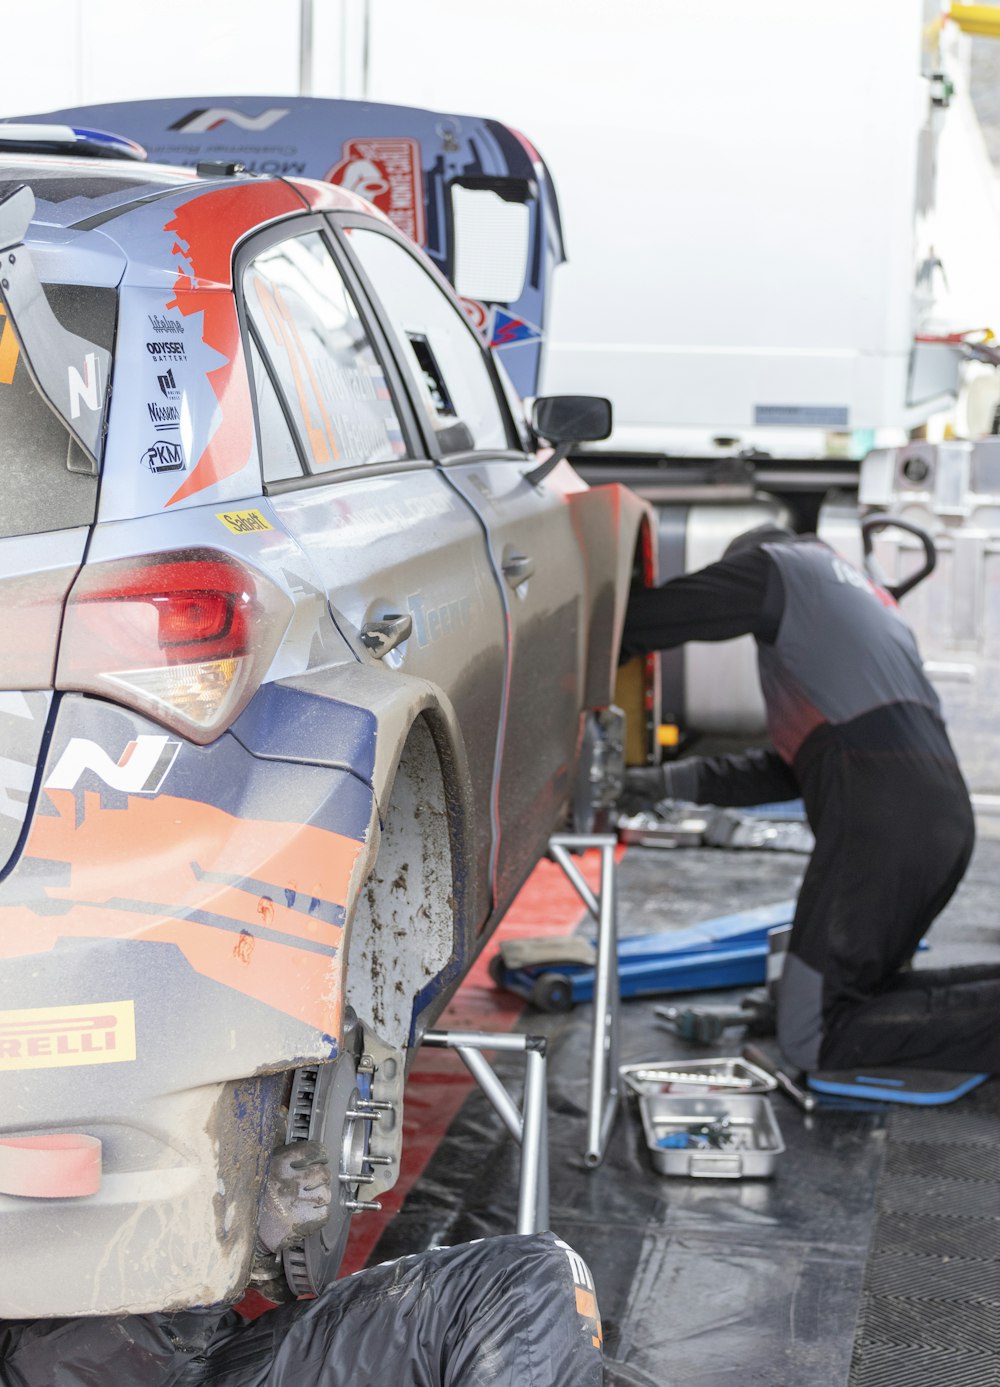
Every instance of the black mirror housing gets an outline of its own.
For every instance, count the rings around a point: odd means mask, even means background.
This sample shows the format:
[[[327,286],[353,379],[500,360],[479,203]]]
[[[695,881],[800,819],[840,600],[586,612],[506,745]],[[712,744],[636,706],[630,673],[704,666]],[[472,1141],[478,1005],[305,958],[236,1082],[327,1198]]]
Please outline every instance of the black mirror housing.
[[[535,398],[532,408],[531,424],[536,436],[551,444],[571,444],[600,440],[608,437],[612,429],[612,406],[608,399],[594,396],[558,395]]]

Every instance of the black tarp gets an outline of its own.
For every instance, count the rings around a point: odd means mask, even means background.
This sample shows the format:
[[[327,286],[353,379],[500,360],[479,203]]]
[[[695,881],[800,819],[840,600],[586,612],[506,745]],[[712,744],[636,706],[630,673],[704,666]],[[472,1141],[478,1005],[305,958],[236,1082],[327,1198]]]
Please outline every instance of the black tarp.
[[[0,1329],[0,1383],[8,1387],[210,1387],[429,1387],[600,1387],[603,1373],[599,1322],[591,1312],[594,1303],[589,1273],[579,1257],[552,1234],[505,1236],[421,1254],[375,1267],[338,1281],[320,1297],[279,1307],[248,1323],[232,1311],[3,1323]]]

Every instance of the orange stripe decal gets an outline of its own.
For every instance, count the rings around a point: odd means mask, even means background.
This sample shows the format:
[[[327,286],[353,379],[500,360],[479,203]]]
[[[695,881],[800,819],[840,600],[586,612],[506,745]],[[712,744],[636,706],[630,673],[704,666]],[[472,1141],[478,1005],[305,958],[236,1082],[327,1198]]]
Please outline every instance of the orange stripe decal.
[[[321,916],[346,905],[351,874],[363,844],[353,838],[307,825],[237,818],[214,806],[171,796],[131,797],[125,810],[102,809],[99,794],[85,793],[82,819],[78,821],[73,791],[53,790],[46,792],[56,814],[35,816],[24,856],[68,865],[68,884],[44,888],[48,899],[67,903],[66,913],[40,914],[25,906],[0,906],[0,956],[11,957],[49,951],[60,939],[117,938],[176,944],[195,971],[328,1033],[335,1029],[340,1003],[342,925]]]

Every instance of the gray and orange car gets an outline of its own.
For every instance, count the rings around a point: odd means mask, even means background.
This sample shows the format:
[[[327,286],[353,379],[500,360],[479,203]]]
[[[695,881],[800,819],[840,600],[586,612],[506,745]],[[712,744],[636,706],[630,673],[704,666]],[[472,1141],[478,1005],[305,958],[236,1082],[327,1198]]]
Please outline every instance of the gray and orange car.
[[[632,673],[628,728],[613,709],[618,647],[630,582],[650,580],[650,517],[621,486],[587,488],[563,457],[569,443],[607,431],[607,402],[559,397],[535,401],[532,428],[498,365],[430,261],[366,201],[338,187],[202,165],[197,172],[93,155],[140,152],[97,134],[6,129],[0,153],[0,420],[3,479],[0,497],[0,1057],[0,1318],[102,1314],[207,1304],[237,1297],[250,1280],[285,1279],[293,1294],[314,1291],[334,1276],[350,1215],[391,1185],[398,1171],[403,1076],[410,1055],[569,812],[583,823],[610,785],[623,736],[640,758],[656,707],[649,666]],[[264,1247],[256,1235],[273,1153],[301,1140],[327,1148],[334,1192],[324,1226]]]

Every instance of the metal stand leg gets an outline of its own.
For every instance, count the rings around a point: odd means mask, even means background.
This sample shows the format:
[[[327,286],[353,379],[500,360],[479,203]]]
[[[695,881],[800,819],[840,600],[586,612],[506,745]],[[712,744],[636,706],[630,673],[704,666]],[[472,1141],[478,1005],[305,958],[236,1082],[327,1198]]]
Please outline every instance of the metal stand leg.
[[[549,1224],[549,1175],[548,1158],[546,1037],[530,1035],[452,1031],[429,1031],[422,1043],[456,1050],[522,1150],[517,1219],[517,1233],[530,1233],[548,1230]],[[525,1083],[522,1113],[484,1056],[483,1050],[523,1052],[525,1056]]]
[[[598,950],[595,978],[587,1134],[584,1161],[594,1168],[602,1162],[619,1104],[619,990],[617,958],[616,890],[614,854],[618,839],[613,835],[560,835],[549,840],[549,855],[558,863],[597,923],[598,929]],[[573,849],[598,849],[601,854],[601,875],[598,895],[593,893],[570,854]]]

